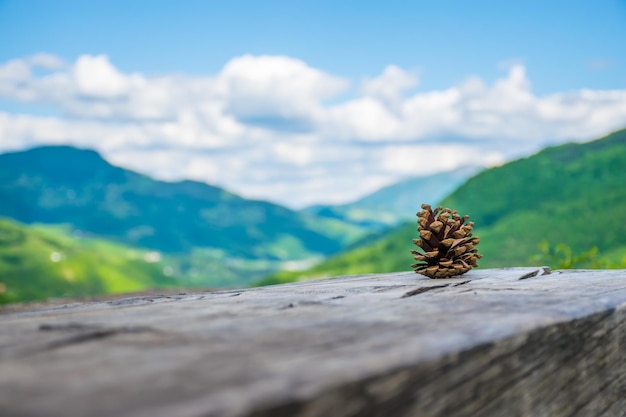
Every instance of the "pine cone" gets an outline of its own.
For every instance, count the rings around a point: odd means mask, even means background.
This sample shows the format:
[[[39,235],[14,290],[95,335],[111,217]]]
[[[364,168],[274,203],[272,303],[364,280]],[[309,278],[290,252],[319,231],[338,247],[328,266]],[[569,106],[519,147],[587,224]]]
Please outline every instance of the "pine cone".
[[[430,205],[422,204],[422,211],[417,212],[419,239],[413,239],[413,243],[422,249],[423,253],[416,250],[411,251],[417,263],[411,265],[415,272],[431,278],[446,278],[466,273],[473,267],[477,267],[477,260],[482,257],[475,247],[479,242],[479,237],[472,237],[473,222],[465,223],[470,216],[460,217],[457,211],[446,208],[438,207],[433,211]]]

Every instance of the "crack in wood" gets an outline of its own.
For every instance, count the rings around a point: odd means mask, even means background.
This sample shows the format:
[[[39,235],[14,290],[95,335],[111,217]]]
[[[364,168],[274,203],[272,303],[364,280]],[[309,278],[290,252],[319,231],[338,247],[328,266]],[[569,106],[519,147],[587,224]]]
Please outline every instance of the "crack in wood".
[[[449,283],[438,285],[434,285],[430,286],[420,287],[414,290],[408,292],[404,294],[401,298],[407,298],[433,290],[447,287],[451,286],[452,287],[456,287],[467,284],[471,282],[471,280],[460,281],[462,282],[453,283]],[[403,286],[394,286],[394,288],[401,287],[405,287]]]
[[[160,301],[175,301],[187,298],[187,295],[155,295],[151,296],[147,296],[135,297],[124,298],[116,300],[107,301],[106,303],[111,306],[134,305],[141,303],[152,302],[159,300]]]
[[[93,331],[84,333],[71,337],[49,343],[41,350],[45,351],[50,350],[54,350],[65,347],[78,344],[106,338],[114,335],[119,332],[114,329],[101,329]]]
[[[47,332],[56,331],[76,331],[81,333],[71,337],[47,343],[42,350],[53,350],[73,345],[102,339],[121,334],[135,334],[153,332],[157,331],[149,326],[132,326],[110,327],[102,327],[94,325],[71,322],[62,324],[41,324],[38,330]]]
[[[295,301],[288,304],[279,308],[281,310],[293,308],[299,306],[303,306],[318,305],[325,304],[321,301],[315,300],[302,300],[298,301]]]
[[[522,280],[530,278],[537,276],[548,275],[552,273],[552,270],[548,267],[541,267],[541,268],[525,274],[521,276],[518,280]]]
[[[94,330],[101,329],[101,326],[86,324],[75,322],[68,322],[70,323],[56,324],[40,324],[39,329],[41,331],[90,331]]]
[[[156,332],[154,328],[147,326],[128,326],[110,327],[106,327],[90,324],[86,324],[75,322],[68,322],[70,323],[54,324],[42,324],[38,327],[40,331],[83,331],[106,330],[112,330],[118,333],[135,333]]]
[[[414,290],[408,292],[404,294],[401,298],[406,298],[421,294],[432,290],[443,288],[450,286],[450,284],[444,284],[440,285],[436,285],[430,286],[420,287]]]

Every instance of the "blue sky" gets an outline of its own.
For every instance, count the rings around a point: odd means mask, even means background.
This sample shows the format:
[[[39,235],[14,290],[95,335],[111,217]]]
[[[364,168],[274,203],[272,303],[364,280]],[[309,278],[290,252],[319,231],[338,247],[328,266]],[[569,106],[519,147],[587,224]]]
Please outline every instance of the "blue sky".
[[[0,108],[0,151],[61,142],[100,149],[111,161],[166,179],[190,177],[222,185],[245,195],[298,206],[318,202],[341,202],[405,177],[448,169],[471,162],[461,157],[491,154],[475,162],[489,165],[537,150],[545,144],[569,140],[585,140],[626,125],[626,1],[387,1],[383,2],[359,1],[116,1],[0,0]],[[434,150],[443,156],[427,163],[418,157]],[[138,163],[136,151],[144,155]]]
[[[69,60],[86,53],[109,55],[122,71],[156,74],[176,72],[198,74],[218,71],[231,57],[246,54],[286,55],[304,60],[310,65],[337,75],[354,78],[376,74],[389,63],[423,71],[423,88],[443,88],[460,81],[469,74],[479,75],[488,80],[495,79],[499,72],[498,63],[509,60],[520,61],[527,65],[536,93],[544,93],[583,88],[620,88],[626,86],[626,2],[615,0],[524,1],[520,2],[486,1],[225,1],[118,1],[0,0],[0,38],[5,40],[0,47],[0,59],[4,60],[45,51]]]

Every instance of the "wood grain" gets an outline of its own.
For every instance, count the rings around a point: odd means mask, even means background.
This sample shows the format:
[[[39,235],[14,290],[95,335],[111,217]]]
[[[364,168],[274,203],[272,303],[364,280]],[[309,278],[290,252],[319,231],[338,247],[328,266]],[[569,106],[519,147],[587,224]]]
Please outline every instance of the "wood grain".
[[[245,290],[125,298],[104,302],[79,303],[0,314],[0,416],[307,416],[626,416],[626,271],[551,271],[546,268],[475,270],[455,279],[433,280],[406,273],[345,277]]]

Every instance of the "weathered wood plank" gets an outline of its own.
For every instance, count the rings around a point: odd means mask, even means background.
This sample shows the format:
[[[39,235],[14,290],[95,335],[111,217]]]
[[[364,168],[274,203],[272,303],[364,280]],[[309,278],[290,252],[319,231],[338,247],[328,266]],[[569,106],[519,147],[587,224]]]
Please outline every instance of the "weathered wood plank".
[[[347,277],[246,290],[129,298],[108,302],[82,303],[0,315],[0,416],[482,416],[623,416],[626,405],[626,271],[557,271],[526,269],[475,270],[457,279],[432,280],[408,273]]]

